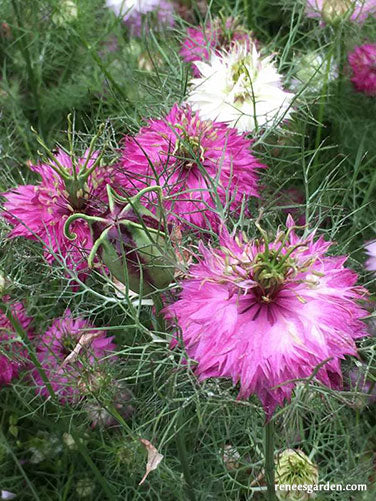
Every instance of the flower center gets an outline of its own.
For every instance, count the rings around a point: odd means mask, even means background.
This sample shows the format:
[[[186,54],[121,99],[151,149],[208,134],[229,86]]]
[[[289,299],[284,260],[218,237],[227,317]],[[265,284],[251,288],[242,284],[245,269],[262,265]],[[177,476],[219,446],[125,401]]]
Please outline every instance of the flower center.
[[[257,71],[254,69],[252,69],[252,65],[249,57],[244,57],[232,65],[232,81],[234,86],[239,84],[235,94],[234,93],[235,102],[242,103],[251,97],[256,100],[255,95],[254,97],[253,83],[255,80]]]
[[[182,130],[182,134],[177,139],[173,153],[173,155],[176,159],[179,166],[185,169],[190,169],[199,162],[203,162],[205,150],[201,143],[200,139],[197,135],[195,136],[189,135],[186,130]],[[180,128],[177,124],[174,126]]]
[[[82,181],[71,178],[71,179],[65,181],[65,186],[68,193],[68,200],[73,209],[77,211],[83,211],[87,203],[88,194],[87,193],[87,183]]]
[[[234,84],[238,83],[239,79],[244,76],[249,81],[249,77],[248,72],[245,71],[245,66],[247,62],[247,58],[245,57],[244,57],[232,65],[232,79]]]
[[[64,355],[69,355],[75,348],[77,344],[77,340],[74,335],[67,333],[66,332],[61,340],[61,348],[63,352]]]
[[[294,259],[287,257],[275,250],[268,249],[263,252],[256,255],[252,268],[252,279],[258,283],[258,287],[254,290],[262,302],[269,303],[274,300],[282,286],[289,277],[295,273],[297,269],[297,265]]]

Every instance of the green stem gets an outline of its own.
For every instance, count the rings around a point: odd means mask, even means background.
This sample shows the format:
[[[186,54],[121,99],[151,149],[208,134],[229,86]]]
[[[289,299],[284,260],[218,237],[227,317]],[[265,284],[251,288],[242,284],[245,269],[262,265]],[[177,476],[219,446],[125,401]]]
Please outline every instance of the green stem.
[[[94,148],[97,141],[102,134],[105,126],[103,123],[101,123],[97,132],[90,142],[89,149],[86,155],[86,159],[84,164],[80,170],[79,173],[80,178],[87,179],[89,176],[95,169],[101,160],[103,155],[103,149],[97,157],[94,162],[92,166],[88,169],[87,168],[89,162],[93,154]]]
[[[65,222],[63,231],[66,238],[73,241],[77,238],[77,234],[70,232],[70,227],[73,223],[74,222],[79,219],[83,219],[85,222],[90,223],[100,222],[105,224],[108,223],[107,219],[97,216],[90,216],[83,213],[75,213],[68,217],[66,221]]]
[[[274,423],[270,421],[265,424],[264,431],[264,443],[265,465],[265,475],[267,487],[267,497],[268,501],[276,501],[275,488],[275,474],[274,451]]]
[[[79,433],[72,429],[71,428],[70,432],[74,440],[79,452],[91,470],[101,486],[103,490],[103,494],[110,500],[115,500],[115,494],[112,487],[102,475],[100,471],[94,462],[91,458],[90,454]]]
[[[249,28],[251,24],[250,24],[252,19],[251,12],[251,8],[249,4],[249,0],[243,0],[245,14],[246,20],[247,18],[248,28]]]
[[[313,162],[313,167],[312,184],[311,188],[312,192],[315,192],[318,181],[318,174],[316,171],[316,166],[318,165],[320,154],[320,146],[322,137],[323,123],[325,112],[325,108],[327,101],[327,92],[329,80],[330,70],[333,57],[333,48],[329,50],[325,74],[318,114],[318,125],[316,133],[315,144],[315,156]]]
[[[48,147],[43,140],[41,136],[39,136],[38,131],[36,131],[32,126],[31,128],[32,132],[36,135],[36,139],[38,143],[42,146],[51,162],[49,165],[62,179],[66,181],[70,179],[70,175],[66,168],[58,161],[56,157]]]
[[[161,312],[163,308],[163,302],[161,298],[161,293],[157,292],[153,294],[152,298],[154,303],[155,309],[156,321],[157,327],[159,332],[164,332],[166,331],[166,327],[165,322],[163,315]]]
[[[321,141],[322,131],[323,125],[322,127],[322,122],[324,117],[326,101],[327,101],[327,91],[329,79],[331,65],[333,54],[333,50],[330,50],[327,61],[325,76],[319,110],[318,119],[319,124],[316,135],[315,144],[315,150],[318,150]],[[316,161],[317,163],[318,154],[316,154]]]
[[[0,434],[1,442],[4,444],[7,451],[14,461],[16,465],[24,479],[27,485],[32,493],[35,500],[40,501],[41,498],[38,495],[32,483],[29,479],[21,464],[13,450],[13,449],[8,442],[5,436],[0,430]]]
[[[372,178],[370,183],[369,184],[367,191],[363,200],[363,206],[367,205],[370,198],[372,194],[375,189],[376,185],[376,170],[375,170]]]
[[[343,90],[345,78],[345,65],[346,59],[345,61],[346,49],[345,42],[343,34],[343,29],[342,24],[338,30],[338,40],[336,45],[338,46],[338,62],[339,67],[338,74],[338,102],[340,103],[342,102]]]
[[[186,492],[187,496],[190,501],[195,501],[196,499],[194,492],[192,479],[190,473],[186,447],[184,437],[183,429],[184,423],[183,416],[183,412],[180,412],[177,420],[179,429],[176,434],[175,439],[177,450],[183,473],[186,486],[185,487]]]

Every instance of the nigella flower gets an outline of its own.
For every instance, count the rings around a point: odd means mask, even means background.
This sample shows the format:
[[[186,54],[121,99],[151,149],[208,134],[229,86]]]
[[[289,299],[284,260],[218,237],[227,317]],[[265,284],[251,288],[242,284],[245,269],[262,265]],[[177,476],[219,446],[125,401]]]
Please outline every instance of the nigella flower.
[[[323,23],[334,24],[343,20],[348,19],[354,22],[362,23],[366,20],[368,16],[376,15],[376,0],[307,0],[306,12],[308,17],[317,18],[322,18]]]
[[[100,387],[105,377],[100,370],[106,356],[109,362],[115,358],[110,356],[116,347],[113,341],[113,336],[107,337],[105,331],[97,329],[88,321],[82,318],[74,318],[70,310],[66,310],[63,317],[55,319],[50,327],[40,339],[37,346],[37,352],[38,358],[53,390],[61,402],[75,402],[95,388]],[[37,390],[43,397],[49,397],[50,394],[39,371],[35,368],[32,375],[37,386]]]
[[[167,0],[106,0],[107,7],[114,11],[117,16],[122,16],[124,22],[129,29],[132,35],[137,36],[141,36],[146,14],[147,15],[154,14],[156,23],[153,26],[154,28],[170,26],[174,26],[174,9],[172,4]],[[147,21],[145,25],[147,29],[149,22]]]
[[[219,249],[213,249],[200,245],[201,259],[190,269],[190,278],[183,281],[180,299],[166,308],[167,319],[176,319],[187,354],[197,362],[196,373],[200,380],[214,377],[231,378],[234,384],[241,384],[238,398],[245,399],[256,393],[263,405],[269,418],[278,404],[283,405],[285,399],[289,399],[295,386],[293,380],[311,377],[317,369],[315,379],[334,390],[342,387],[341,361],[346,355],[357,355],[355,340],[367,335],[366,325],[360,319],[368,314],[357,302],[367,293],[364,288],[354,286],[358,276],[352,270],[344,268],[346,256],[330,257],[326,253],[331,244],[321,237],[315,241],[313,232],[305,238],[299,238],[294,230],[294,223],[290,215],[287,221],[288,232],[279,232],[274,241],[268,242],[267,237],[249,241],[240,236],[233,238],[225,232],[221,236]],[[173,345],[178,343],[178,334]]]
[[[238,25],[237,21],[233,18],[228,18],[224,20],[218,18],[209,23],[204,27],[189,27],[187,30],[187,35],[183,42],[180,54],[185,62],[206,61],[210,60],[210,55],[212,51],[217,52],[224,49],[230,49],[233,44],[237,41],[245,44],[249,48],[252,40],[251,35],[244,27]],[[196,78],[200,76],[200,72],[197,67],[193,65],[193,74]]]
[[[249,48],[244,44],[235,43],[227,52],[212,53],[209,62],[198,61],[194,63],[200,73],[200,77],[191,79],[189,83],[190,89],[187,100],[194,110],[199,111],[202,118],[223,122],[243,132],[276,125],[283,119],[287,119],[290,115],[290,109],[294,94],[287,92],[283,89],[282,77],[278,72],[272,56],[262,56],[254,43]]]
[[[367,270],[376,272],[376,241],[372,241],[365,245],[365,249],[368,256],[368,258],[365,264]]]
[[[18,338],[18,336],[12,324],[4,313],[0,310],[0,386],[10,384],[11,381],[18,376],[19,370],[25,365],[25,361],[27,357],[27,351],[22,343]],[[27,316],[25,309],[22,303],[18,302],[11,304],[9,302],[9,296],[5,296],[0,300],[5,303],[9,304],[11,312],[13,316],[28,335],[32,336],[32,332],[30,328],[31,318]]]
[[[162,119],[153,119],[134,137],[125,137],[125,144],[120,162],[120,167],[125,175],[122,184],[128,187],[129,191],[157,184],[163,187],[165,199],[165,206],[170,215],[170,219],[186,222],[202,227],[215,224],[217,217],[215,211],[215,191],[224,205],[227,201],[233,210],[239,207],[244,196],[258,196],[257,181],[257,169],[265,167],[254,156],[251,151],[252,142],[236,130],[220,123],[202,119],[200,114],[192,111],[190,107],[180,107],[175,104],[166,117]]]
[[[29,165],[30,169],[41,177],[40,183],[36,185],[21,185],[1,195],[5,198],[3,217],[13,226],[8,238],[22,237],[43,242],[45,246],[45,256],[49,263],[54,262],[55,256],[59,256],[69,268],[81,270],[86,267],[86,253],[91,249],[92,241],[89,227],[81,222],[77,222],[72,229],[77,235],[77,239],[73,243],[64,236],[63,230],[66,219],[75,212],[84,212],[91,215],[96,215],[104,210],[106,202],[106,184],[111,181],[111,171],[94,165],[98,156],[97,152],[89,158],[85,157],[77,160],[74,168],[70,156],[60,150],[56,155],[55,162],[48,164]],[[73,176],[73,167],[77,173],[81,169],[82,179],[75,183]],[[65,180],[62,175],[66,176]]]
[[[357,91],[362,92],[370,96],[376,96],[376,43],[371,44],[366,44],[356,47],[353,52],[350,53],[348,57],[349,63],[352,69],[353,73],[351,80]]]

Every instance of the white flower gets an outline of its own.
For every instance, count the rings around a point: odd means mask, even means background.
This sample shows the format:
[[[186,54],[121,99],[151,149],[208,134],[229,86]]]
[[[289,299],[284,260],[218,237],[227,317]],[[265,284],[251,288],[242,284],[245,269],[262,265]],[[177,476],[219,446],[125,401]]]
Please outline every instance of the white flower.
[[[9,491],[3,490],[1,490],[1,499],[6,500],[10,500],[16,498],[17,495],[16,494]]]
[[[209,63],[198,61],[194,63],[200,72],[201,76],[190,80],[190,90],[187,101],[195,110],[199,111],[202,118],[223,122],[243,132],[271,126],[290,116],[290,107],[294,94],[285,91],[282,86],[282,78],[277,70],[272,56],[262,57],[253,43],[249,49],[243,44],[236,44],[228,51],[220,54],[212,53]]]
[[[160,0],[106,0],[106,6],[112,10],[118,16],[124,16],[124,20],[126,20],[135,12],[139,13],[144,14],[153,10],[160,4]]]

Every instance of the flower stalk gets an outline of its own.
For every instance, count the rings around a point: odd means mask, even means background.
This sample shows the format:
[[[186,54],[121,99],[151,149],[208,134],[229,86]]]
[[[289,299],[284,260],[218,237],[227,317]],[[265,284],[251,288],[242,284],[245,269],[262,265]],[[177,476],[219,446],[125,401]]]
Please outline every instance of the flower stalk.
[[[178,418],[178,423],[179,429],[175,437],[176,446],[178,451],[178,454],[182,469],[186,485],[186,489],[185,489],[187,497],[190,501],[197,501],[194,492],[192,479],[190,473],[186,447],[183,430],[184,422],[183,418],[182,413],[179,413]]]
[[[264,430],[264,444],[265,466],[265,476],[267,487],[267,497],[268,501],[276,501],[275,488],[275,474],[274,451],[274,422],[269,420],[265,425]]]

